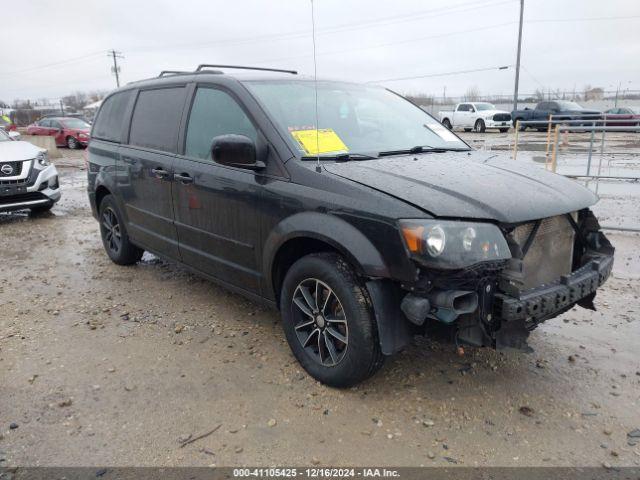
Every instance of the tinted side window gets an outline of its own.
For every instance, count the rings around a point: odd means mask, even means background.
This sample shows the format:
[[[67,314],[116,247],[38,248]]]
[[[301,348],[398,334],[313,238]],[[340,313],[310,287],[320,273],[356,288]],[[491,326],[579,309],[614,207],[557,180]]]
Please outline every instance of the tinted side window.
[[[93,137],[109,141],[120,142],[122,135],[122,128],[125,121],[125,114],[133,91],[126,91],[121,93],[117,93],[107,98],[101,108],[98,116],[94,123],[92,134]]]
[[[199,88],[196,93],[190,115],[187,129],[185,155],[191,157],[206,159],[210,159],[210,149],[213,138],[220,135],[229,134],[245,135],[255,141],[257,140],[257,131],[247,116],[235,100],[228,94],[220,90],[209,88]]]
[[[50,127],[51,123],[51,121],[47,119],[43,119],[45,120],[40,120],[37,124],[42,127]]]
[[[458,106],[458,111],[464,112],[468,111],[468,106],[466,104],[462,104]]]
[[[185,87],[174,87],[142,91],[140,91],[133,114],[129,142],[132,145],[175,153],[180,119],[182,112],[185,94]]]

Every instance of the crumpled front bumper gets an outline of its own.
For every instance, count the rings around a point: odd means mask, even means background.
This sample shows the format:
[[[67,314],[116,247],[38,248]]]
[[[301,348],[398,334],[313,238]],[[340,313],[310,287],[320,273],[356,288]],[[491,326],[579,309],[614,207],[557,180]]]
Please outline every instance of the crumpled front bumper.
[[[587,263],[568,275],[564,275],[556,282],[523,292],[516,297],[501,293],[495,295],[497,302],[497,314],[502,320],[507,322],[526,319],[530,323],[537,323],[560,312],[576,303],[593,295],[596,291],[607,279],[612,271],[613,263],[613,253],[599,253]]]

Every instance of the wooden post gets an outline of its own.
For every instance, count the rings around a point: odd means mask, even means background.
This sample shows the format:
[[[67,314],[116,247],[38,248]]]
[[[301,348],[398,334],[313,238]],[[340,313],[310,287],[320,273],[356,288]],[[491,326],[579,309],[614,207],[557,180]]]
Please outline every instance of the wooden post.
[[[552,125],[552,121],[553,115],[551,114],[550,113],[548,121],[549,119],[547,134],[547,140],[545,158],[547,163],[548,161],[550,150],[551,135]]]
[[[553,147],[552,154],[551,164],[551,168],[552,172],[556,173],[557,167],[557,154],[559,137],[559,133],[560,125],[556,125],[555,127]]]

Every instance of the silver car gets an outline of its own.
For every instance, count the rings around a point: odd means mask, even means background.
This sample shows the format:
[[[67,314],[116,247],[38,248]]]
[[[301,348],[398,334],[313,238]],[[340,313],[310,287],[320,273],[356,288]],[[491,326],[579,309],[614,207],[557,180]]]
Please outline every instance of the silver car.
[[[17,135],[11,135],[0,128],[0,211],[11,211],[29,209],[35,213],[49,211],[61,196],[57,170],[50,162],[46,150],[35,146],[28,142],[21,141]]]

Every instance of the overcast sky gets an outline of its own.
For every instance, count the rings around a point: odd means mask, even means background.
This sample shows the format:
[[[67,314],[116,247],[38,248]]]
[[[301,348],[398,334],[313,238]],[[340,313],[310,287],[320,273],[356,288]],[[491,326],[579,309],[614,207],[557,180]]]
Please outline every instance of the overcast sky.
[[[156,75],[162,69],[192,69],[200,63],[223,63],[292,68],[307,74],[313,74],[310,0],[120,0],[98,1],[76,0],[31,0],[4,4],[0,32],[0,99],[58,97],[76,91],[116,88],[106,51],[113,48],[122,52],[121,79],[126,82]],[[382,83],[404,93],[442,94],[445,87],[448,95],[461,95],[473,85],[483,94],[509,94],[513,90],[514,69],[496,70],[498,66],[515,65],[519,8],[519,0],[315,0],[318,64],[318,76],[359,81],[368,81],[431,75],[421,79],[391,80]],[[623,89],[640,89],[640,0],[525,0],[522,66],[520,92],[527,93],[543,88],[581,91],[587,83],[614,91],[620,81]],[[481,68],[491,70],[453,75],[438,75]]]

